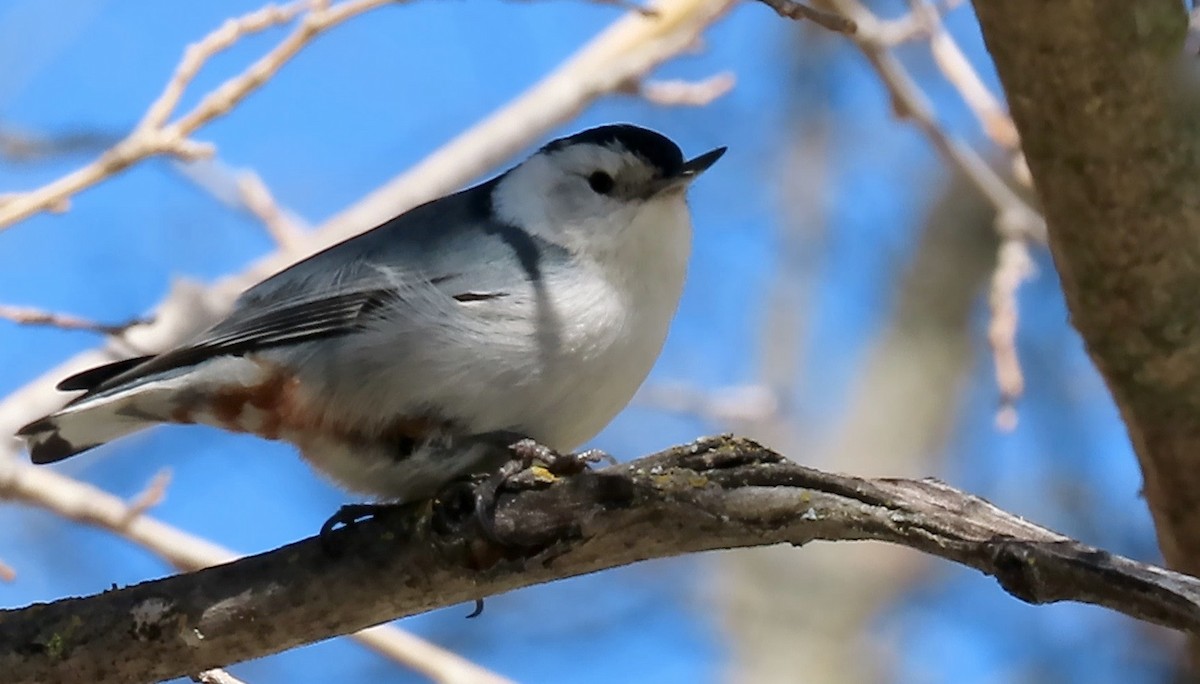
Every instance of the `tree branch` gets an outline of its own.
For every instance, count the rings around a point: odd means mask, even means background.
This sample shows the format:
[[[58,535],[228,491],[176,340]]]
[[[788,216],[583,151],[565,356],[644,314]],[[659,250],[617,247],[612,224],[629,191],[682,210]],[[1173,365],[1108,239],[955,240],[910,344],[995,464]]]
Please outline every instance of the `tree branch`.
[[[558,480],[547,488],[502,494],[495,526],[506,546],[490,543],[479,532],[470,513],[444,503],[437,513],[394,513],[335,532],[327,541],[340,552],[331,555],[316,537],[225,565],[95,595],[0,612],[0,665],[9,683],[159,681],[261,656],[405,616],[535,584],[645,560],[715,549],[827,540],[879,540],[897,543],[970,566],[996,577],[1006,591],[1031,604],[1073,600],[1104,606],[1149,621],[1200,634],[1200,580],[1100,551],[1003,512],[987,502],[931,480],[866,479],[826,473],[799,466],[750,441],[720,436],[673,449],[626,464]]]
[[[0,498],[42,508],[70,520],[112,531],[156,554],[179,570],[186,571],[227,563],[239,557],[235,552],[149,516],[139,505],[147,499],[145,491],[131,504],[89,484],[74,480],[53,470],[15,461],[14,455],[5,455],[0,449]],[[351,639],[439,684],[511,684],[508,680],[462,657],[391,625],[378,625],[349,635]],[[153,481],[146,491],[153,497],[156,487]]]
[[[132,327],[149,324],[152,320],[145,318],[137,318],[119,323],[102,323],[67,314],[53,312],[27,307],[0,304],[0,320],[5,320],[21,325],[54,327],[64,330],[76,330],[100,333],[111,336],[122,336]]]
[[[1200,323],[1195,304],[1200,285],[1200,202],[1192,181],[1200,172],[1200,140],[1196,102],[1186,100],[1194,92],[1195,58],[1183,58],[1188,19],[1182,5],[1172,0],[1065,0],[1049,3],[1032,0],[975,0],[988,50],[995,60],[1049,224],[1050,245],[1074,323],[1114,396],[1142,466],[1146,495],[1165,558],[1171,566],[1194,574],[1200,571],[1200,339]]]

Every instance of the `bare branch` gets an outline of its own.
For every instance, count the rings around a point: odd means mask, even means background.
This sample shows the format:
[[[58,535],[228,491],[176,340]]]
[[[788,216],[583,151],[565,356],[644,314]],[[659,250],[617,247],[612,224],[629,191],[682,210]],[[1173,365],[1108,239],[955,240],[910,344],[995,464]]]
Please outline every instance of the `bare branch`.
[[[127,528],[131,521],[161,503],[165,498],[167,488],[171,482],[172,476],[170,469],[164,468],[157,473],[146,486],[142,492],[129,501],[129,505],[124,518],[118,526],[117,530]]]
[[[178,162],[172,166],[185,178],[226,206],[250,214],[260,221],[280,249],[286,250],[298,248],[309,226],[293,212],[278,203],[259,175],[252,169],[236,169],[217,159],[209,159],[193,162]]]
[[[187,88],[205,64],[214,56],[228,49],[242,38],[291,21],[313,4],[307,0],[298,0],[282,6],[271,4],[242,16],[226,20],[221,26],[198,41],[187,46],[181,60],[161,94],[150,106],[135,130],[160,130],[167,124]]]
[[[293,248],[299,244],[303,236],[303,232],[280,207],[259,175],[251,169],[238,174],[237,183],[240,198],[244,206],[260,220],[280,248],[285,249]]]
[[[1149,621],[1200,634],[1200,580],[1089,547],[1009,514],[978,498],[931,480],[865,479],[826,473],[796,465],[751,441],[723,437],[703,440],[626,464],[555,481],[549,488],[502,494],[497,511],[496,532],[508,542],[500,548],[481,535],[471,512],[434,511],[437,524],[411,508],[333,532],[327,541],[341,551],[334,557],[316,537],[225,565],[92,596],[0,612],[0,665],[9,683],[102,682],[159,680],[257,657],[399,617],[513,589],[644,560],[715,549],[828,540],[880,540],[900,544],[979,569],[1017,598],[1034,604],[1070,600],[1103,606]]]
[[[1183,4],[1169,0],[1145,0],[1133,4],[1116,0],[1046,3],[1033,0],[978,0],[973,3],[1028,156],[1028,163],[1051,226],[1051,245],[1071,321],[1112,394],[1140,463],[1146,500],[1154,519],[1163,556],[1172,567],[1200,574],[1200,394],[1200,330],[1195,312],[1195,293],[1200,290],[1200,208],[1191,179],[1200,174],[1200,138],[1196,137],[1195,59],[1184,54],[1188,20]]]
[[[855,21],[839,14],[819,10],[793,0],[759,0],[773,10],[780,16],[789,19],[810,21],[829,30],[841,33],[851,34],[855,33],[858,27]]]
[[[946,78],[955,88],[979,121],[984,131],[995,144],[1010,153],[1019,151],[1020,143],[1015,126],[1002,102],[992,94],[957,44],[945,29],[938,8],[928,0],[908,0],[912,16],[924,29],[929,38],[930,48],[936,64]]]
[[[633,403],[665,411],[694,416],[722,425],[760,424],[780,417],[780,400],[773,388],[764,384],[735,386],[709,389],[681,383],[671,384],[663,383],[646,385],[635,395]]]
[[[121,336],[133,327],[150,324],[150,319],[139,318],[117,324],[106,324],[66,314],[56,313],[28,307],[20,307],[0,304],[0,319],[23,325],[52,327],[68,330],[79,330],[99,333],[112,336]]]
[[[705,106],[728,93],[736,84],[734,73],[726,71],[714,75],[701,81],[670,80],[652,81],[634,81],[625,86],[624,91],[642,97],[655,104],[665,106]]]
[[[995,375],[1000,394],[1000,404],[996,416],[997,428],[1008,431],[1015,429],[1017,422],[1016,402],[1024,392],[1024,379],[1016,348],[1016,335],[1018,327],[1018,309],[1016,295],[1021,284],[1033,274],[1033,264],[1026,243],[1019,240],[1008,239],[1002,241],[997,254],[997,263],[993,272],[988,300],[991,313],[988,329],[988,340],[993,352]]]
[[[227,22],[203,39],[189,47],[174,75],[160,96],[132,132],[93,162],[40,188],[8,197],[0,205],[0,230],[41,211],[64,210],[71,196],[149,157],[171,154],[187,160],[211,157],[213,146],[190,141],[188,137],[202,126],[228,112],[248,95],[260,87],[318,35],[359,14],[400,0],[346,0],[335,5],[319,2],[298,2],[280,7],[272,5]],[[186,87],[207,60],[242,37],[291,20],[306,7],[310,8],[297,28],[274,48],[253,64],[209,93],[191,110],[168,123]]]
[[[995,228],[1007,247],[1000,253],[990,302],[993,313],[990,333],[1002,403],[996,419],[1001,427],[1016,426],[1015,403],[1024,387],[1015,345],[1017,288],[1029,274],[1027,248],[1014,246],[1015,240],[1043,244],[1047,241],[1045,219],[968,145],[942,128],[936,120],[932,108],[920,87],[891,51],[896,39],[907,37],[908,27],[880,20],[858,0],[818,0],[823,5],[857,22],[858,30],[850,36],[880,78],[888,92],[896,115],[913,122],[948,162],[968,179],[996,210]],[[1017,131],[1000,103],[993,97],[942,25],[938,10],[926,0],[910,0],[913,19],[929,37],[936,63],[975,113],[989,136],[998,144],[1014,154],[1014,167],[1021,167]]]
[[[153,552],[181,571],[196,570],[232,561],[240,555],[208,540],[178,529],[144,514],[137,514],[133,505],[97,488],[62,475],[52,470],[18,462],[14,453],[5,454],[4,444],[0,442],[0,499],[16,501],[48,510],[73,521],[112,531]],[[443,684],[511,684],[508,680],[468,660],[390,625],[380,625],[354,633],[349,637],[387,658]]]
[[[890,96],[897,116],[912,121],[951,165],[963,173],[996,209],[998,216],[1007,216],[1006,220],[996,222],[1002,238],[1011,237],[1045,243],[1045,221],[1038,212],[1023,199],[967,144],[946,132],[938,123],[924,94],[905,67],[897,60],[879,34],[880,20],[856,0],[819,0],[824,4],[856,21],[860,29],[851,37],[880,77]]]
[[[119,136],[96,131],[77,131],[51,135],[45,135],[13,130],[4,126],[0,131],[0,158],[15,163],[30,163],[63,156],[86,153],[98,153],[118,142]]]

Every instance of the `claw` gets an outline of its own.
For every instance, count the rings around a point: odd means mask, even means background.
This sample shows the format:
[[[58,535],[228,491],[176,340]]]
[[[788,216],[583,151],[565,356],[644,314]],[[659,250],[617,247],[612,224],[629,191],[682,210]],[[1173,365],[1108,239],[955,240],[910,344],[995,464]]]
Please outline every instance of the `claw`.
[[[514,545],[502,539],[495,526],[495,511],[498,501],[498,494],[512,477],[523,470],[527,465],[521,460],[512,460],[505,464],[495,473],[478,486],[475,491],[475,517],[483,536],[492,542],[500,546],[506,547]]]
[[[529,438],[522,438],[508,446],[514,457],[478,486],[475,491],[475,517],[483,536],[497,545],[508,547],[520,545],[503,538],[497,530],[495,524],[495,513],[499,494],[514,476],[540,462],[551,474],[558,476],[575,475],[585,471],[593,464],[605,461],[615,465],[618,461],[610,455],[598,449],[591,449],[577,453],[562,454]]]
[[[471,613],[466,616],[467,619],[472,619],[477,617],[482,614],[484,607],[484,601],[482,598],[474,599],[474,608]]]
[[[335,557],[341,554],[341,549],[334,545],[332,534],[338,526],[346,527],[375,516],[384,510],[393,509],[403,504],[383,503],[359,503],[343,505],[323,523],[318,534],[323,549],[326,555]]]

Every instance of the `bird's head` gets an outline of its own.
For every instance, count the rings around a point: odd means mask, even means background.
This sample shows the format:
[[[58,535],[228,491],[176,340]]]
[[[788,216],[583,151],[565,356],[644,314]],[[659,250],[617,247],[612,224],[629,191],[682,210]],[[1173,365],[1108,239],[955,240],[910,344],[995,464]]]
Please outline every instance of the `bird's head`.
[[[605,250],[633,237],[630,231],[649,230],[666,221],[688,221],[685,193],[690,184],[725,153],[723,146],[686,161],[676,143],[654,131],[626,123],[598,127],[550,142],[501,178],[493,190],[493,205],[498,217],[545,239],[577,251]]]

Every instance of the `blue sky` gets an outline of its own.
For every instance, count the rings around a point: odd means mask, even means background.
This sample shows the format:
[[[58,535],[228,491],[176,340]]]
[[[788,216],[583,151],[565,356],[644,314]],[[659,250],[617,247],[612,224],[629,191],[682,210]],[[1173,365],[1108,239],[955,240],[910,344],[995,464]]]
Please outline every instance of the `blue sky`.
[[[891,309],[897,281],[915,254],[917,230],[946,173],[924,139],[894,118],[876,77],[845,42],[783,22],[762,6],[745,3],[709,31],[702,50],[666,64],[655,77],[698,79],[730,69],[739,79],[733,91],[705,108],[661,107],[627,95],[604,98],[548,137],[611,121],[630,121],[664,131],[692,155],[725,144],[730,152],[694,188],[695,244],[687,290],[665,351],[650,380],[713,389],[758,381],[768,287],[784,268],[807,285],[796,396],[788,399],[796,423],[815,436],[844,409],[852,380]],[[256,169],[280,201],[310,223],[318,223],[418,160],[528,86],[617,16],[620,10],[588,2],[413,3],[377,10],[322,37],[230,115],[202,129],[196,138],[215,143],[225,164]],[[931,454],[930,473],[1085,541],[1146,560],[1158,560],[1152,527],[1139,493],[1141,478],[1117,415],[1070,326],[1050,260],[1038,254],[1038,277],[1022,289],[1019,346],[1029,383],[1017,431],[1000,434],[991,421],[998,400],[985,343],[986,308],[980,300],[972,322],[976,353],[945,453]],[[178,279],[206,282],[244,267],[274,246],[256,220],[220,205],[162,159],[144,163],[76,197],[68,214],[36,216],[0,234],[0,303],[33,306],[106,320],[124,320],[144,312]],[[402,626],[521,681],[719,681],[729,656],[720,619],[701,595],[714,565],[711,556],[650,563],[492,598],[484,617],[466,623],[464,605],[403,621]],[[0,130],[59,136],[85,131],[118,138],[134,125],[171,73],[184,47],[231,15],[257,8],[253,2],[164,3],[147,0],[0,0]],[[899,637],[895,682],[1156,681],[1162,677],[1152,639],[1119,616],[1083,606],[1025,607],[976,572],[937,563],[879,620],[874,629]],[[128,497],[163,467],[174,471],[173,485],[154,515],[246,553],[268,549],[313,533],[346,496],[311,474],[287,446],[196,427],[173,427],[151,431],[57,466],[64,472]],[[165,575],[161,561],[108,533],[65,523],[45,512],[0,503],[0,558],[18,570],[18,581],[0,587],[0,604],[11,607]],[[421,681],[340,640],[231,668],[251,682]],[[16,389],[68,356],[97,343],[92,335],[0,324],[0,394]],[[592,443],[625,459],[720,429],[720,425],[639,406],[629,409]],[[976,125],[916,44],[903,51],[948,129],[984,146]],[[798,260],[780,251],[788,204],[803,194],[796,184],[819,184],[821,232],[802,241]],[[0,192],[24,190],[55,178],[90,159],[87,152],[32,162],[0,159]],[[282,34],[273,32],[242,42],[210,63],[188,91],[183,108],[260,53]],[[794,136],[818,113],[828,131],[826,164],[797,178],[784,172]],[[949,25],[976,64],[988,64],[970,9],[951,14]]]

